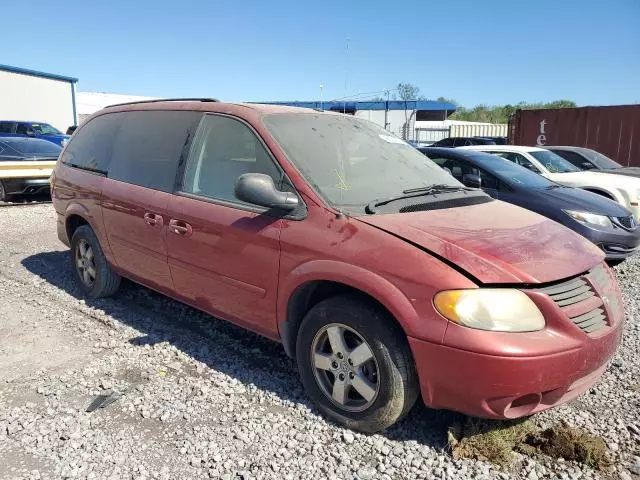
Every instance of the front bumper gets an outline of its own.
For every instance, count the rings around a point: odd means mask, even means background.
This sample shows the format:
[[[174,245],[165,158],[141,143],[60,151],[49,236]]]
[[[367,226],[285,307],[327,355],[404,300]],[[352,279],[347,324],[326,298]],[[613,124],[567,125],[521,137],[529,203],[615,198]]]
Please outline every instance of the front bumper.
[[[573,229],[598,246],[605,254],[607,260],[620,260],[626,258],[636,252],[640,246],[640,227],[635,228],[635,230],[626,230],[620,227],[614,229],[600,230],[594,228],[590,228],[577,222],[574,222]]]
[[[537,291],[523,290],[537,305],[546,319],[546,328],[538,332],[516,333],[492,332],[476,330],[449,322],[442,345],[413,338],[409,340],[418,371],[423,400],[428,407],[454,410],[473,416],[498,419],[522,417],[569,401],[585,391],[600,378],[621,340],[624,313],[621,308],[622,302],[618,287],[612,283],[584,302],[560,308],[547,294]],[[582,312],[576,310],[602,308],[607,314],[607,325],[587,334],[571,319]],[[615,283],[608,271],[607,278]]]
[[[44,178],[20,178],[3,180],[4,187],[7,194],[14,195],[36,194],[50,192],[49,176]]]

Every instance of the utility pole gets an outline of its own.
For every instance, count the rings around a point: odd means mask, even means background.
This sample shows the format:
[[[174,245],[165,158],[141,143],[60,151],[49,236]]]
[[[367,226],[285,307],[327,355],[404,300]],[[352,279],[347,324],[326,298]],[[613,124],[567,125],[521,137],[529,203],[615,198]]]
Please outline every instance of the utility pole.
[[[343,114],[346,114],[346,109],[347,87],[347,82],[348,62],[349,44],[349,40],[348,36],[346,40],[345,59],[345,70],[344,91],[344,96],[345,98],[343,102]]]
[[[385,130],[388,130],[389,122],[388,123],[389,104],[389,100],[390,92],[388,89],[384,92],[386,93],[385,112],[385,116],[384,120],[385,124],[384,126]]]
[[[323,84],[321,84],[319,85],[320,91],[320,110],[324,110],[323,105]]]

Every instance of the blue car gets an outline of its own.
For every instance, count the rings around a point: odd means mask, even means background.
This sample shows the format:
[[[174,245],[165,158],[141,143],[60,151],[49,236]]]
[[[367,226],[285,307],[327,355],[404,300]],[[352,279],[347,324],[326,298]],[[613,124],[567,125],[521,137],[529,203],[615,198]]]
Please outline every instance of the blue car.
[[[49,141],[63,147],[70,137],[48,124],[40,122],[16,121],[0,121],[0,136],[13,136],[37,138]]]

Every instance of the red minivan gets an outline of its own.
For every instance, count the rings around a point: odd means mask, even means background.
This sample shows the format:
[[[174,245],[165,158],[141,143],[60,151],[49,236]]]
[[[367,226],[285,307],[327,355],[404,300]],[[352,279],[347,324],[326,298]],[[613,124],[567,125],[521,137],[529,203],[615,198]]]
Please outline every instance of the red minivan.
[[[205,99],[153,101],[109,107],[95,114],[78,129],[62,153],[51,180],[60,240],[72,248],[73,267],[86,296],[93,298],[114,294],[122,276],[282,343],[287,353],[297,359],[301,380],[310,398],[329,418],[357,430],[372,432],[387,428],[408,412],[421,393],[425,405],[487,418],[516,418],[571,400],[597,381],[620,341],[624,314],[619,288],[599,249],[568,229],[535,213],[493,199],[478,189],[467,188],[408,144],[372,123],[348,115],[276,106],[222,103]]]

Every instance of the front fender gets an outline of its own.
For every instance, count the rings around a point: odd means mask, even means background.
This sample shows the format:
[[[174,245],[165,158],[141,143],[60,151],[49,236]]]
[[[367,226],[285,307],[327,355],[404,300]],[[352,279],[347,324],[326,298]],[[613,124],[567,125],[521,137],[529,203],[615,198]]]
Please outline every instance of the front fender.
[[[418,324],[418,314],[411,302],[396,286],[382,276],[364,268],[336,260],[313,260],[300,265],[287,274],[280,286],[278,296],[278,329],[282,339],[286,334],[286,327],[288,304],[296,290],[309,282],[316,281],[331,281],[347,285],[371,296],[384,306],[398,321],[407,335],[411,335],[414,325]]]

